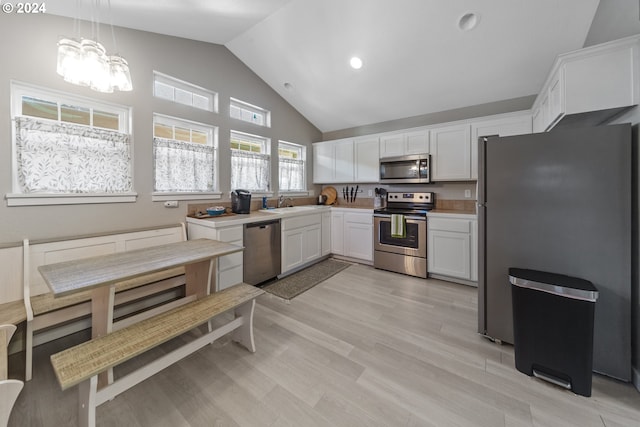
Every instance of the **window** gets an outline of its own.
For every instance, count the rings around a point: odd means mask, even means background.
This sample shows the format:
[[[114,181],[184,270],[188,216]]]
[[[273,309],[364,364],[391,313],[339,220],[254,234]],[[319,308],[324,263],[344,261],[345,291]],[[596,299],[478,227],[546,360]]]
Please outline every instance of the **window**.
[[[230,143],[231,149],[231,189],[244,189],[256,192],[268,192],[270,189],[270,140],[267,138],[234,131],[231,131]]]
[[[169,195],[172,199],[176,193],[198,193],[198,197],[205,193],[212,193],[216,191],[216,169],[217,128],[203,124],[166,116],[154,113],[154,141],[153,145],[154,165],[154,200],[163,200],[160,194]]]
[[[251,123],[266,127],[270,127],[270,121],[271,115],[270,111],[234,98],[230,98],[230,117]]]
[[[278,151],[279,155],[279,192],[296,191],[306,191],[305,173],[306,153],[306,147],[296,144],[283,141],[279,141]]]
[[[161,73],[154,71],[154,96],[196,108],[217,113],[218,109],[218,97],[217,93]]]
[[[128,107],[120,106],[11,81],[11,112],[14,126],[12,152],[13,193],[6,196],[9,206],[27,205],[126,202],[134,201],[130,127],[130,111]]]

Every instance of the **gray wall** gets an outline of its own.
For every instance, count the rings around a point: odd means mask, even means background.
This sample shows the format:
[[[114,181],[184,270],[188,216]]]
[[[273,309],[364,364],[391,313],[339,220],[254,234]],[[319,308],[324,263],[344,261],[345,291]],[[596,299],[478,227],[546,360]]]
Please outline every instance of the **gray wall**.
[[[505,113],[530,109],[535,99],[536,95],[528,96],[473,106],[422,115],[346,129],[323,133],[323,140],[330,140],[367,135],[429,125]]]
[[[279,139],[308,145],[321,139],[321,133],[223,46],[116,27],[116,37],[119,53],[129,61],[135,90],[128,93],[102,94],[64,82],[56,73],[56,44],[59,36],[74,36],[73,20],[51,15],[15,15],[0,14],[0,36],[4,41],[0,46],[0,174],[0,194],[11,193],[11,164],[10,79],[133,107],[134,185],[139,197],[135,203],[26,207],[9,207],[0,202],[0,243],[17,242],[24,238],[37,239],[122,230],[183,222],[188,204],[202,201],[181,202],[178,209],[164,208],[162,202],[152,202],[152,116],[155,112],[211,124],[219,127],[220,188],[228,198],[230,183],[230,163],[229,134],[232,124],[236,130],[263,135],[272,139],[274,145]],[[204,112],[152,97],[152,75],[153,69],[218,92],[220,110],[218,114]],[[272,111],[272,127],[267,129],[229,119],[228,103],[230,95]],[[110,31],[103,25],[101,38],[109,53],[113,50]],[[277,160],[273,155],[272,186],[277,189]],[[308,167],[308,186],[312,187],[311,167]],[[308,158],[311,165],[312,150],[308,149]]]
[[[639,207],[640,193],[640,177],[638,171],[640,167],[640,137],[639,133],[640,117],[640,107],[636,107],[614,119],[612,123],[633,123],[633,177],[635,186],[633,192],[633,211],[632,280],[632,329],[633,343],[632,356],[636,386],[640,391],[640,252],[639,248],[640,236],[640,211]],[[633,35],[640,33],[640,2],[636,0],[601,0],[585,42],[585,47]]]

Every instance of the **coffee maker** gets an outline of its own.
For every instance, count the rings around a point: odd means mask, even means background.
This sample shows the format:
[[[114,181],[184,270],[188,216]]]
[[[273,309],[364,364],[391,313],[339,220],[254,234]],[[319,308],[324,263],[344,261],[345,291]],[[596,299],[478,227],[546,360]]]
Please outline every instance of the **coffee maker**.
[[[231,196],[232,212],[239,214],[250,214],[251,194],[249,190],[236,189],[231,192]]]

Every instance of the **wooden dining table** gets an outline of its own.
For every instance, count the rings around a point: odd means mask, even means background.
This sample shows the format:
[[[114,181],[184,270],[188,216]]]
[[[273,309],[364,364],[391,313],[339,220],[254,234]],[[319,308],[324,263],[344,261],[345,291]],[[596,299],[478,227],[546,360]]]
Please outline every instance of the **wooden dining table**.
[[[62,296],[91,289],[92,339],[112,332],[115,292],[116,283],[148,274],[176,267],[185,266],[185,301],[188,302],[206,295],[215,290],[215,261],[218,257],[241,251],[244,247],[209,239],[196,239],[145,248],[39,266],[38,269],[54,296]]]

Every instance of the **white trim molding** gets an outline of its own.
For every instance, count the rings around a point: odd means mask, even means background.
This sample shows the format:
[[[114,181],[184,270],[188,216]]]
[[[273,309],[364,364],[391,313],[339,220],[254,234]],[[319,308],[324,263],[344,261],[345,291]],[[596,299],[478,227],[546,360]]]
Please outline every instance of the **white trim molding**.
[[[109,194],[55,194],[11,193],[4,195],[7,202],[7,206],[27,206],[84,204],[117,203],[127,203],[136,202],[137,197],[137,193],[133,192],[129,193]]]

